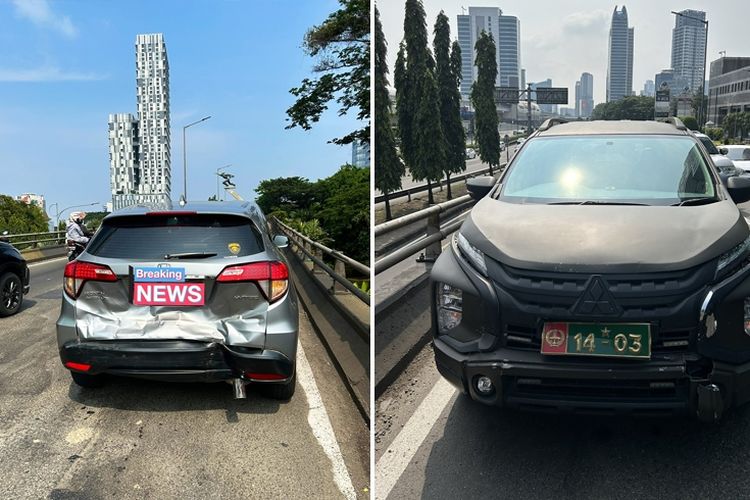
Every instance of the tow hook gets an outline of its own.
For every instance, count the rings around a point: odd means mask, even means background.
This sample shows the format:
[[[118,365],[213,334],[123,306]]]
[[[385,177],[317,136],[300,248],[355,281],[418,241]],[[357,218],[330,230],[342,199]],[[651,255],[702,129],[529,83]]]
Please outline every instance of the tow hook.
[[[697,385],[698,404],[697,413],[698,418],[703,421],[712,422],[717,421],[721,418],[723,410],[723,401],[720,389],[717,385],[713,384]]]
[[[233,387],[234,397],[236,399],[246,399],[245,381],[240,378],[234,378],[231,383]]]

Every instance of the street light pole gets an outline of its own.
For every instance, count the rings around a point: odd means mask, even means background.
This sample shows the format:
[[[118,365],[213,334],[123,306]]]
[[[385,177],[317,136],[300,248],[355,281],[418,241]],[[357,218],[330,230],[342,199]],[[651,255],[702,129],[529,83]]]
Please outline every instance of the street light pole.
[[[700,85],[701,93],[701,97],[698,120],[699,127],[702,129],[705,123],[703,110],[705,98],[705,90],[707,54],[707,43],[708,29],[709,21],[695,17],[686,15],[680,12],[670,11],[674,14],[688,19],[692,19],[703,23],[705,27],[704,49],[703,72],[701,86]]]
[[[184,181],[183,198],[187,202],[186,189],[187,184],[186,169],[186,164],[187,166],[186,157],[186,129],[192,126],[208,120],[211,116],[210,115],[191,123],[183,127],[183,173]]]

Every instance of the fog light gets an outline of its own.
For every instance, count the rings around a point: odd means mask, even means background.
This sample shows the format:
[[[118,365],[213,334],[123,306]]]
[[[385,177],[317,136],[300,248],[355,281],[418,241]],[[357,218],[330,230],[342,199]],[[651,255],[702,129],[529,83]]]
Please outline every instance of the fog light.
[[[490,378],[486,376],[479,376],[476,380],[476,388],[479,393],[483,395],[489,395],[494,391],[494,387],[492,382]]]
[[[458,326],[462,319],[462,290],[456,288],[444,283],[438,283],[436,300],[437,304],[437,321],[438,333],[444,333]]]

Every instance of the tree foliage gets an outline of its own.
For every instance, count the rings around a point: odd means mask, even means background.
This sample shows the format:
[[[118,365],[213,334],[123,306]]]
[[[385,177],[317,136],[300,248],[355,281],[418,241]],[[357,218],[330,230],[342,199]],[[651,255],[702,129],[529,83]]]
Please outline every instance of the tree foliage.
[[[723,119],[721,123],[726,135],[727,139],[738,139],[742,142],[750,129],[750,112],[734,112],[726,115]]]
[[[439,91],[440,109],[440,116],[445,142],[445,160],[443,171],[450,181],[450,174],[463,172],[466,168],[465,157],[466,138],[460,115],[460,97],[458,89],[460,81],[460,49],[457,42],[453,44],[451,53],[450,32],[448,18],[442,10],[437,18],[434,29],[434,35],[433,50],[435,58],[435,71]],[[448,182],[448,199],[452,198],[450,182]]]
[[[405,168],[396,151],[393,133],[390,122],[390,101],[387,88],[388,84],[387,47],[379,17],[378,9],[375,7],[375,73],[373,82],[375,98],[375,187],[386,195],[386,219],[391,220],[390,204],[387,198],[388,193],[400,189],[402,185],[401,180],[405,173]]]
[[[434,202],[430,184],[441,179],[445,160],[445,149],[443,131],[440,119],[439,96],[434,73],[435,63],[429,50],[424,10],[421,0],[406,0],[404,27],[404,39],[400,47],[394,75],[397,94],[399,129],[403,157],[414,180],[418,181],[427,180],[429,204]]]
[[[606,103],[597,104],[592,113],[592,120],[654,120],[654,97],[642,96],[628,96],[619,100]]]
[[[335,138],[330,141],[339,144],[348,144],[356,140],[367,143],[370,141],[370,55],[369,51],[370,33],[369,0],[339,0],[341,8],[331,14],[322,24],[312,27],[305,36],[303,45],[308,55],[319,59],[312,71],[321,75],[317,78],[304,78],[300,86],[289,90],[298,99],[287,111],[289,124],[286,129],[298,126],[308,131],[317,122],[332,100],[339,104],[339,115],[345,115],[353,108],[357,110],[357,119],[368,122],[365,126],[340,138]]]
[[[4,195],[0,195],[0,233],[7,230],[11,234],[18,234],[44,232],[48,232],[48,218],[39,206],[33,205],[28,205],[9,196]]]
[[[494,90],[497,73],[496,48],[495,43],[491,35],[483,31],[480,35],[475,45],[476,57],[475,64],[478,69],[477,78],[472,87],[470,97],[475,110],[475,120],[476,124],[475,139],[481,160],[491,166],[499,166],[500,158],[500,138],[498,130],[498,121],[497,110],[494,98]]]
[[[700,128],[698,124],[698,120],[695,117],[691,116],[686,116],[682,117],[678,117],[688,129],[697,131],[701,129]]]
[[[365,263],[369,262],[369,210],[370,204],[369,167],[362,168],[350,165],[344,165],[333,176],[313,182],[300,177],[276,178],[262,181],[256,189],[258,196],[255,201],[267,215],[274,215],[298,227],[317,232],[312,232],[308,235],[315,240],[315,235],[321,235],[324,243],[330,241],[331,246],[356,260]]]

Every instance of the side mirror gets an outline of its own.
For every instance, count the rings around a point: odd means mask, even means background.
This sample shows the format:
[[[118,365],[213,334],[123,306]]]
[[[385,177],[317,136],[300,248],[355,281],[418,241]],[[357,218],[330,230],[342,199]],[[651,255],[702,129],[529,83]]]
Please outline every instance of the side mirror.
[[[472,198],[478,201],[488,194],[492,189],[496,182],[493,176],[481,176],[480,177],[472,178],[467,180],[467,189]]]
[[[727,181],[727,187],[730,195],[735,203],[739,204],[750,200],[750,178],[742,176],[735,176],[729,178]]]
[[[273,238],[273,243],[279,248],[286,248],[288,245],[288,237],[283,235],[275,235]]]
[[[728,148],[724,147],[717,148],[721,155],[727,155],[728,153]]]

